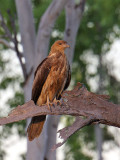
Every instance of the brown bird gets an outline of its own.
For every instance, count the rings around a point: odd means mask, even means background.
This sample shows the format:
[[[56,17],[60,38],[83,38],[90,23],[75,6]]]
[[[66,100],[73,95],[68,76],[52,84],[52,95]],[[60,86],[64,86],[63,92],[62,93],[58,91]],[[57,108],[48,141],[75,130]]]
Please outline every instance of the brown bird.
[[[32,90],[32,100],[39,106],[40,106],[47,103],[48,107],[50,107],[52,101],[53,102],[57,104],[57,103],[59,100],[63,91],[68,88],[71,78],[70,66],[69,64],[65,54],[64,51],[67,48],[69,48],[69,46],[66,41],[60,40],[58,40],[52,45],[51,50],[48,56],[40,63],[35,72],[35,75]],[[35,138],[39,136],[42,130],[46,117],[46,116],[42,115],[44,116],[37,116],[33,117],[30,124],[29,125],[28,130],[27,128],[28,136],[29,140],[31,141]]]

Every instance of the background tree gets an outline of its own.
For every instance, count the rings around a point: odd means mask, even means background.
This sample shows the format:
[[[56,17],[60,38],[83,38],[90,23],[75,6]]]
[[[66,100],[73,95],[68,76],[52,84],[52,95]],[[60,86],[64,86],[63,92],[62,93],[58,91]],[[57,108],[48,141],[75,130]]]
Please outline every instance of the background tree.
[[[7,30],[3,22],[2,16],[0,19],[1,23],[0,32],[1,38],[0,42],[2,43],[1,50],[7,50],[6,46],[16,51],[23,73],[23,78],[19,78],[19,75],[12,76],[4,74],[5,72],[5,64],[2,56],[0,57],[1,63],[1,69],[3,76],[1,82],[1,89],[5,89],[12,84],[14,89],[14,93],[15,97],[9,101],[11,106],[15,107],[19,104],[23,103],[23,91],[24,93],[25,102],[29,100],[31,96],[31,90],[33,78],[33,73],[36,67],[48,53],[49,43],[52,44],[57,39],[66,39],[71,46],[70,53],[67,53],[71,65],[75,46],[75,52],[72,73],[72,81],[74,84],[78,81],[85,83],[88,88],[97,92],[99,92],[101,85],[102,87],[102,92],[109,94],[114,102],[118,102],[119,89],[118,81],[111,69],[111,65],[104,60],[107,52],[116,37],[119,37],[119,0],[112,1],[112,0],[107,1],[99,0],[98,1],[92,0],[86,1],[84,15],[80,29],[79,26],[84,8],[84,0],[79,1],[69,0],[53,0],[39,1],[33,0],[32,2],[29,0],[17,0],[13,3],[9,3],[9,0],[1,0],[2,5],[0,9],[6,24]],[[44,157],[51,159],[55,159],[55,153],[48,152],[49,148],[56,142],[55,136],[57,127],[52,127],[58,125],[59,118],[50,116],[43,133],[44,133],[42,138],[40,138],[40,143],[36,140],[31,143],[28,142],[27,160],[31,158],[36,160]],[[73,136],[68,142],[65,147],[65,157],[67,160],[71,156],[75,159],[83,158],[84,159],[90,159],[94,155],[87,154],[82,150],[85,148],[93,150],[95,149],[94,127],[84,129],[78,134]],[[112,140],[113,137],[108,133],[108,127],[104,127],[104,141]],[[25,127],[25,122],[18,124],[18,130],[23,136],[23,131]],[[11,127],[17,124],[13,124],[3,128],[5,136],[11,131]],[[93,72],[90,69],[92,63],[97,63]],[[68,117],[65,121],[68,125],[72,119]],[[50,123],[55,124],[49,129],[48,127]],[[44,137],[47,133],[50,135],[47,139]],[[23,47],[23,51],[21,51],[19,46]],[[19,15],[17,20],[15,13]],[[19,39],[19,35],[21,35],[21,42]],[[43,147],[43,143],[48,144]],[[3,151],[0,156],[3,157]],[[19,87],[16,87],[16,82]],[[113,91],[115,87],[117,90]],[[80,140],[78,142],[78,135]],[[20,89],[24,87],[24,90]],[[96,137],[99,138],[98,134]],[[61,10],[65,9],[65,11]]]

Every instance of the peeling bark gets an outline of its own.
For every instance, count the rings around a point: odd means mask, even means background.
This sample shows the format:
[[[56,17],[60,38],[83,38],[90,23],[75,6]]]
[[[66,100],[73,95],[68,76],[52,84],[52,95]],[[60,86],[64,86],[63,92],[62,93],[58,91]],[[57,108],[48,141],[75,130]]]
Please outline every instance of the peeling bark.
[[[53,107],[52,108],[52,112],[49,110],[47,105],[42,106],[40,107],[36,106],[32,100],[28,102],[21,106],[16,107],[8,116],[9,117],[0,118],[0,125],[2,125],[14,122],[38,115],[69,115],[76,116],[76,119],[74,123],[70,126],[66,127],[59,131],[58,131],[60,134],[60,138],[62,138],[64,142],[56,144],[53,149],[54,149],[62,145],[70,136],[83,127],[87,125],[93,124],[100,123],[113,126],[118,127],[120,128],[120,105],[114,104],[113,103],[108,101],[109,97],[110,96],[104,95],[98,95],[88,91],[81,83],[77,83],[79,84],[71,91],[65,91],[62,96],[62,100],[61,103],[63,104]]]

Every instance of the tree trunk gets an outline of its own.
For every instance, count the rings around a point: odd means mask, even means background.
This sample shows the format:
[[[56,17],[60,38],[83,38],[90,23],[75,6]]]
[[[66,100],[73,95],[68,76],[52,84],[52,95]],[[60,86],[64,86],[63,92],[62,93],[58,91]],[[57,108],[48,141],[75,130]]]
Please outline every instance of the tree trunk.
[[[19,26],[21,35],[23,48],[24,52],[25,62],[26,66],[27,74],[29,74],[33,65],[33,61],[35,53],[35,32],[34,21],[32,11],[32,7],[30,2],[32,1],[29,0],[16,0],[16,5],[18,17]]]
[[[37,65],[47,56],[48,52],[49,45],[51,34],[52,31],[56,20],[60,14],[66,4],[68,0],[53,0],[52,2],[42,17],[40,22],[39,25],[36,41],[36,57],[35,62]]]
[[[31,71],[32,67],[35,70],[38,64],[47,56],[48,52],[49,43],[52,30],[55,22],[61,11],[64,7],[65,5],[68,0],[53,0],[53,1],[43,16],[39,26],[37,37],[35,42],[35,35],[33,21],[32,6],[31,8],[30,0],[20,0],[22,1],[16,0],[16,5],[18,14],[20,31],[21,33],[22,41],[24,52],[26,64],[26,65],[28,76]],[[28,146],[27,155],[27,159],[30,160],[40,160],[44,159],[45,155],[45,151],[47,150],[47,153],[52,160],[55,159],[55,153],[49,154],[48,149],[47,147],[54,143],[56,142],[56,136],[52,135],[56,135],[56,132],[57,128],[53,130],[53,126],[57,125],[56,121],[57,122],[54,118],[50,117],[49,116],[47,122],[45,125],[42,133],[40,137],[31,142],[28,141],[27,148]],[[33,74],[31,74],[28,78],[25,84],[24,91],[25,97],[25,101],[26,101],[30,100],[31,96],[31,92],[33,79]],[[51,134],[48,132],[51,132],[53,139],[49,138],[49,135],[48,137],[46,136]],[[50,122],[51,123],[50,127],[48,124],[46,124]],[[47,125],[49,128],[49,130],[47,130]],[[46,140],[47,137],[47,142]],[[49,141],[49,145],[48,144]]]
[[[95,124],[95,131],[96,139],[96,143],[97,147],[96,145],[97,150],[97,154],[98,160],[103,160],[102,155],[102,146],[103,138],[102,129],[98,123],[96,126]]]
[[[65,39],[68,43],[69,45],[70,43],[70,49],[66,50],[66,52],[70,65],[72,65],[73,58],[74,54],[74,51],[76,39],[77,34],[80,24],[84,10],[85,2],[85,0],[81,0],[79,4],[77,5],[76,5],[74,0],[69,0],[69,2],[67,4],[65,8],[66,14],[66,23],[64,35],[64,41]]]
[[[49,44],[51,33],[53,29],[55,22],[61,12],[68,0],[53,0],[53,1],[46,11],[42,17],[41,21],[40,22],[37,36],[36,43],[36,53],[35,64],[37,64],[37,65],[47,56],[48,52]],[[56,136],[57,126],[59,121],[55,116],[48,116],[48,117],[43,129],[44,134],[43,134],[38,138],[39,140],[39,142],[35,140],[32,143],[35,141],[36,145],[36,149],[38,146],[39,143],[39,160],[44,158],[45,157],[49,159],[50,160],[55,160],[56,158],[56,152],[51,152],[50,147],[56,143]],[[33,160],[38,160],[37,158]],[[54,127],[55,125],[56,127]],[[32,144],[31,145],[32,147]],[[28,149],[29,151],[29,148]]]
[[[31,1],[29,0],[16,0],[16,5],[18,17],[19,26],[21,35],[23,48],[23,52],[25,59],[25,63],[27,75],[31,77],[28,77],[28,79],[25,79],[25,83],[24,90],[25,101],[29,101],[31,98],[31,91],[33,79],[33,74],[29,75],[33,66],[33,62],[35,51],[35,34],[34,21],[32,13]]]
[[[98,160],[103,160],[102,154],[103,148],[102,150],[103,140],[103,133],[102,135],[103,130],[100,126],[99,124],[95,126],[95,130],[96,142],[97,156]],[[103,69],[102,58],[102,54],[100,54],[99,57],[99,76],[100,74],[99,83],[98,92],[99,94],[103,94],[103,86],[104,88],[103,83]]]
[[[24,87],[25,101],[26,101],[30,100],[31,96],[31,91],[33,79],[33,72],[31,72],[31,69],[35,70],[36,66],[46,57],[48,53],[48,49],[51,33],[55,22],[61,11],[69,0],[53,0],[53,1],[46,11],[41,20],[38,31],[37,37],[35,40],[35,30],[31,4],[29,0],[16,0],[16,4],[18,16],[20,30],[21,34],[24,53],[28,77]],[[56,142],[56,135],[57,127],[59,120],[59,116],[48,116],[47,121],[45,125],[42,133],[40,137],[31,142],[28,141],[27,148],[28,146],[27,155],[27,160],[43,160],[45,156],[46,158],[50,160],[55,160],[56,158],[55,151],[54,153],[50,151],[50,147]],[[68,8],[68,12],[66,8],[66,31],[64,37],[65,40],[69,43],[71,47],[69,59],[71,64],[72,64],[76,35],[79,27],[80,21],[82,16],[80,16],[83,11],[82,7],[75,7],[77,8],[72,8],[72,11],[76,10],[73,14]],[[70,0],[69,5],[71,4],[75,6],[75,3],[73,3],[73,0]],[[85,0],[81,0],[81,2],[85,2]],[[79,10],[78,12],[78,8],[80,8]]]
[[[74,53],[75,43],[76,37],[79,27],[82,16],[82,14],[84,10],[84,8],[85,0],[81,0],[82,5],[77,8],[75,8],[75,4],[74,0],[69,0],[65,8],[66,12],[66,26],[64,36],[64,40],[68,42],[69,45],[70,43],[70,49],[67,49],[66,52],[67,56],[71,66],[72,66],[72,62]],[[60,116],[49,116],[49,120],[47,125],[52,127],[51,128],[51,130],[49,126],[47,129],[47,131],[48,135],[52,135],[48,137],[48,142],[50,142],[46,144],[46,148],[45,157],[50,160],[53,160],[53,156],[52,158],[53,153],[51,152],[50,151],[50,147],[54,145],[56,143],[56,139],[55,139],[51,137],[56,137],[56,133],[58,124],[59,122]],[[54,129],[54,131],[50,131],[53,130],[53,126],[55,126]],[[68,31],[69,29],[69,33],[68,35]],[[52,123],[53,121],[53,125]],[[54,153],[55,155],[55,152]],[[55,159],[55,156],[54,157]]]
[[[48,116],[47,121],[46,130],[48,134],[46,141],[46,145],[45,150],[46,148],[45,153],[45,157],[43,157],[47,160],[55,160],[56,158],[56,149],[53,153],[53,151],[51,151],[51,147],[52,148],[55,143],[56,145],[56,137],[57,129],[60,117],[59,115],[55,116]]]

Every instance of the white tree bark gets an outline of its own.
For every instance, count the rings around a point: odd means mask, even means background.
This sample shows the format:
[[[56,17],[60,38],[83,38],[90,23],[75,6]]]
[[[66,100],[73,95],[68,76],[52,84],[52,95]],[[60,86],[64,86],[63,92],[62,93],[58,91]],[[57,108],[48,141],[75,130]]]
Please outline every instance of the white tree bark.
[[[98,160],[103,160],[103,154],[102,156],[103,148],[103,137],[104,139],[103,134],[103,130],[98,123],[96,126],[95,124],[95,131],[96,143],[97,157]],[[100,75],[99,79],[98,88],[98,92],[99,94],[103,94],[104,88],[103,84],[104,80],[103,69],[102,58],[102,54],[100,54],[99,57],[99,69],[100,67],[99,75]]]
[[[34,21],[32,12],[32,8],[31,1],[29,0],[16,0],[16,5],[18,17],[19,26],[22,39],[22,43],[24,52],[25,60],[27,72],[28,73],[30,72],[33,65],[33,61],[35,53],[35,32]]]
[[[53,0],[53,1],[49,7],[48,8],[44,15],[43,15],[41,20],[39,26],[38,32],[36,40],[36,55],[35,62],[37,65],[47,56],[48,52],[49,44],[51,33],[53,29],[55,22],[60,13],[64,7],[68,0]],[[32,143],[36,143],[36,146],[39,142],[40,151],[38,152],[39,154],[38,158],[39,157],[41,157],[41,160],[44,158],[42,157],[44,157],[50,160],[55,160],[56,158],[56,152],[51,152],[50,147],[54,145],[56,142],[56,137],[57,126],[59,121],[57,117],[55,116],[48,116],[47,122],[46,122],[43,130],[44,134],[42,134],[39,138],[38,137],[39,141],[37,144],[35,139]],[[31,145],[33,144],[28,144]],[[34,159],[37,160],[39,159]],[[55,125],[56,127],[54,127]]]
[[[21,33],[22,41],[24,52],[26,64],[27,73],[29,74],[31,70],[32,66],[35,69],[38,64],[47,56],[49,43],[52,30],[55,22],[61,11],[65,6],[68,1],[69,1],[68,6],[66,9],[66,31],[64,37],[64,39],[68,41],[68,42],[71,46],[71,50],[69,50],[69,57],[70,63],[72,63],[75,41],[81,18],[81,8],[78,12],[78,8],[72,8],[72,13],[69,9],[69,5],[72,4],[76,5],[72,1],[74,0],[53,0],[53,1],[43,16],[40,22],[37,37],[35,41],[35,34],[34,23],[31,4],[29,0],[16,0],[16,5],[18,14],[20,31]],[[55,160],[56,158],[55,151],[54,153],[50,151],[50,147],[56,142],[56,133],[57,127],[59,120],[58,116],[56,117],[51,116],[49,117],[48,117],[46,125],[45,125],[41,136],[37,139],[31,142],[28,141],[28,143],[27,160],[43,160],[45,157],[50,160]],[[25,101],[26,101],[30,100],[31,96],[31,91],[33,78],[33,74],[30,74],[32,75],[28,78],[24,88],[25,96]],[[50,136],[46,136],[46,134],[48,135]]]
[[[64,41],[65,39],[68,43],[69,45],[70,43],[70,49],[67,49],[66,52],[68,59],[70,63],[71,66],[72,64],[74,53],[74,51],[76,39],[77,33],[79,28],[83,13],[84,9],[85,3],[86,0],[80,0],[80,3],[78,4],[75,3],[75,0],[69,0],[68,4],[67,4],[65,9],[66,13],[66,24],[64,36]]]
[[[37,65],[47,56],[48,52],[49,44],[51,33],[53,29],[55,22],[61,12],[66,4],[68,0],[53,0],[53,1],[44,14],[41,19],[40,24],[39,22],[39,27],[36,40],[36,57],[35,61]]]
[[[25,63],[27,75],[29,76],[29,72],[30,74],[32,67],[33,69],[33,61],[35,53],[35,32],[34,21],[32,12],[32,8],[31,1],[29,0],[16,0],[16,6],[18,17],[19,27],[21,35],[23,48],[23,52],[25,59]],[[29,78],[27,80],[25,83],[24,90],[25,101],[27,101],[31,99],[31,93],[33,78],[33,74],[31,74]]]
[[[25,59],[26,69],[28,76],[31,71],[31,70],[34,66],[34,62],[35,52],[35,32],[34,21],[32,12],[32,8],[31,1],[29,0],[16,0],[16,5],[18,17],[19,27],[21,35],[23,48],[24,58],[25,56]],[[24,90],[25,101],[29,101],[31,99],[31,95],[33,79],[33,72],[29,77],[25,83]],[[39,147],[34,146],[34,143],[31,148],[28,142],[27,144],[27,159],[34,159],[34,157],[32,158],[32,156],[37,155],[37,151],[39,154]],[[33,153],[34,150],[34,155]],[[35,151],[34,149],[35,147]]]
[[[28,71],[30,72],[30,70],[32,67],[33,66],[35,71],[36,66],[43,60],[41,59],[45,58],[47,56],[49,43],[51,32],[53,28],[55,21],[59,15],[65,4],[68,0],[54,0],[49,7],[43,16],[39,26],[38,35],[37,34],[36,44],[34,43],[35,41],[33,30],[31,30],[30,29],[30,25],[32,29],[34,28],[30,21],[32,21],[31,18],[33,19],[32,11],[31,7],[30,2],[29,0],[25,1],[25,0],[20,1],[16,0],[16,4],[18,12],[19,21],[20,31],[22,36],[22,40],[24,51],[26,62],[26,66]],[[44,159],[45,153],[45,148],[46,150],[48,149],[44,146],[49,146],[47,142],[46,144],[46,126],[45,126],[42,133],[40,137],[31,142],[28,141],[28,145],[27,158],[29,160],[40,160]],[[33,78],[33,76],[30,76],[25,86],[25,98],[26,100],[30,99],[31,95],[31,90]],[[50,129],[53,127],[48,127],[50,128],[49,131],[52,132],[52,136],[53,134],[55,135],[56,133],[56,129]],[[55,136],[54,136],[52,140],[52,143],[55,143],[56,139]],[[50,156],[53,160],[53,156],[55,160],[55,154],[56,153],[50,155]],[[50,120],[51,118],[50,116],[49,119],[50,123],[55,123],[54,120]],[[51,139],[48,139],[48,141],[51,141]],[[56,124],[52,125],[50,126],[56,126],[54,125]]]
[[[45,153],[44,159],[49,160],[56,160],[56,149],[54,152],[50,150],[52,149],[50,148],[52,148],[55,143],[56,145],[56,137],[57,129],[60,117],[59,115],[57,116],[48,116],[46,128],[47,134],[46,142]]]
[[[101,126],[97,124],[96,126],[95,124],[95,129],[96,143],[97,155],[97,159],[99,160],[103,160],[102,154],[103,148],[102,150],[103,140],[103,136],[102,131],[104,130],[100,127]]]
[[[66,52],[67,56],[71,66],[72,66],[72,64],[74,52],[76,37],[78,31],[82,16],[84,9],[85,0],[81,0],[81,4],[78,8],[76,7],[75,9],[75,5],[76,5],[74,0],[69,0],[67,4],[65,9],[66,11],[66,26],[64,36],[64,40],[68,42],[69,45],[70,43],[70,49],[67,49]],[[56,140],[56,139],[53,138],[56,137],[56,133],[58,124],[59,122],[60,116],[50,116],[49,119],[51,120],[49,120],[47,125],[52,127],[51,128],[50,130],[49,126],[47,129],[49,133],[48,142],[49,142],[46,148],[45,158],[50,159],[48,160],[53,160],[53,156],[52,158],[53,153],[49,152],[49,149],[55,144]],[[68,33],[69,30],[69,35]]]

